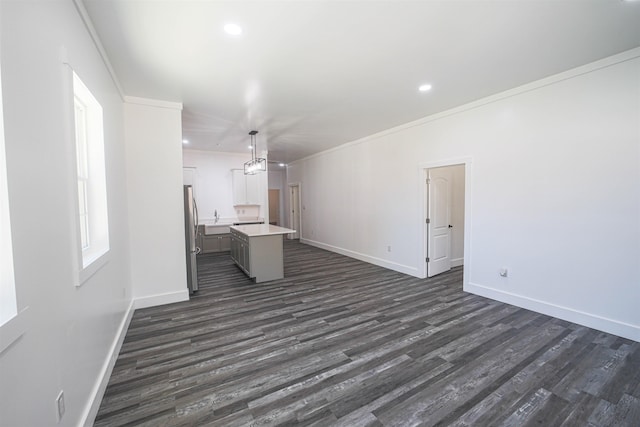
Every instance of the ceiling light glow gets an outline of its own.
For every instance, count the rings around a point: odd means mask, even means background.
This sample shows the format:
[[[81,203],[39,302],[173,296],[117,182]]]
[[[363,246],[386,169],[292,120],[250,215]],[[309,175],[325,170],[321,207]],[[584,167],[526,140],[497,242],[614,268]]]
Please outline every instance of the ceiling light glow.
[[[224,31],[228,34],[233,36],[237,36],[242,34],[242,28],[238,25],[233,23],[229,23],[224,26]]]
[[[190,140],[184,139],[182,140],[183,144],[187,144],[190,142],[188,141]]]
[[[280,168],[281,167],[285,167],[285,164],[283,163],[279,163]]]
[[[418,87],[419,91],[423,92],[427,92],[431,90],[432,88],[433,87],[429,84],[424,84]]]

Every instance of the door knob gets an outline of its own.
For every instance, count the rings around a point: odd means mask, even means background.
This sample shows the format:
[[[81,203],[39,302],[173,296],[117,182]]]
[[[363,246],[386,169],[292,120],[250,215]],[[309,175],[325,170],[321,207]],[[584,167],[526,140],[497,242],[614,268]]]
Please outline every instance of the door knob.
[[[448,228],[453,228],[453,226],[452,225],[448,225]]]

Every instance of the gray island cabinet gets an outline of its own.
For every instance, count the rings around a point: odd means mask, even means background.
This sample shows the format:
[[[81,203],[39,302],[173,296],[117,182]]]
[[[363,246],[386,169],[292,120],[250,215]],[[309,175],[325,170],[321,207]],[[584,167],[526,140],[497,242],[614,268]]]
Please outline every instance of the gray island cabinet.
[[[233,260],[250,278],[254,278],[256,283],[258,283],[284,278],[283,257],[283,235],[295,232],[296,230],[265,224],[230,226],[231,242],[231,256]]]

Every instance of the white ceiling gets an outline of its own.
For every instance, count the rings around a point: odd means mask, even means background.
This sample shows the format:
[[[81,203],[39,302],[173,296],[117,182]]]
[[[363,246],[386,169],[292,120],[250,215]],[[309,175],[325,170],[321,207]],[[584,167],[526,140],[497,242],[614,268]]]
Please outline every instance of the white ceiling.
[[[640,45],[640,3],[617,0],[586,0],[310,1],[295,1],[83,0],[126,95],[184,103],[182,135],[190,141],[189,148],[222,151],[247,151],[250,129],[259,130],[258,150],[268,147],[270,159],[286,162],[530,82]],[[231,21],[243,27],[243,35],[234,37],[225,34],[222,26]],[[434,85],[429,93],[419,93],[417,87],[425,82]]]

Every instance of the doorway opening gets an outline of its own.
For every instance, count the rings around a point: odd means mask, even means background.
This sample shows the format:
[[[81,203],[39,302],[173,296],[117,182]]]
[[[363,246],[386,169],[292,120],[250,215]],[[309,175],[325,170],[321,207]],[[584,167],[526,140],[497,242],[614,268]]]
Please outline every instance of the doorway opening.
[[[468,163],[439,164],[424,169],[424,205],[425,231],[424,235],[425,269],[425,277],[431,277],[450,270],[455,267],[464,265],[465,255],[465,215],[467,199],[467,187]]]
[[[279,226],[280,224],[280,189],[268,189],[269,220],[269,224]]]
[[[288,234],[287,237],[289,239],[300,239],[301,235],[301,213],[300,192],[300,184],[289,184],[289,228],[296,230],[295,233]]]

